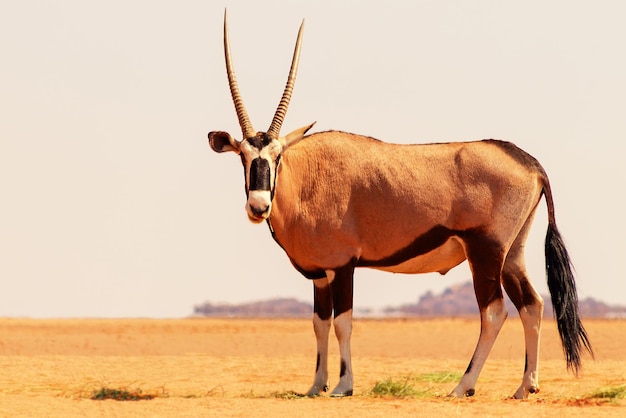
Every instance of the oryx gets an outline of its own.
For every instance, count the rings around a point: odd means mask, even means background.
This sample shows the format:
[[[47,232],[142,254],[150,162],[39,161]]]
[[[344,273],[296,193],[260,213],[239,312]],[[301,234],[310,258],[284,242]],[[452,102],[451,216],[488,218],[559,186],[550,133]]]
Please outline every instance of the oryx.
[[[226,132],[214,131],[208,135],[211,148],[217,152],[231,151],[239,155],[245,171],[246,209],[248,217],[254,224],[266,221],[274,239],[284,250],[295,268],[314,283],[313,325],[317,341],[317,362],[314,382],[307,395],[315,396],[328,389],[328,340],[332,317],[340,349],[340,378],[332,396],[350,396],[353,390],[350,344],[352,326],[353,274],[356,267],[369,267],[397,273],[445,273],[467,259],[471,269],[481,320],[480,336],[467,370],[450,396],[473,396],[475,383],[507,314],[503,300],[503,287],[519,311],[525,334],[526,358],[522,382],[513,396],[523,398],[538,391],[538,353],[543,301],[530,282],[525,268],[524,247],[535,212],[542,196],[547,200],[548,226],[545,246],[547,279],[568,368],[577,373],[581,364],[581,352],[584,347],[591,353],[591,346],[578,314],[577,292],[568,255],[556,226],[553,199],[547,175],[537,160],[511,143],[493,140],[470,142],[406,145],[390,144],[369,137],[336,131],[305,135],[313,123],[283,136],[279,135],[292,92],[298,66],[303,27],[299,31],[288,80],[278,108],[267,132],[255,132],[246,111],[236,82],[230,52],[226,14],[224,20],[224,47],[227,75],[243,138],[239,142]]]

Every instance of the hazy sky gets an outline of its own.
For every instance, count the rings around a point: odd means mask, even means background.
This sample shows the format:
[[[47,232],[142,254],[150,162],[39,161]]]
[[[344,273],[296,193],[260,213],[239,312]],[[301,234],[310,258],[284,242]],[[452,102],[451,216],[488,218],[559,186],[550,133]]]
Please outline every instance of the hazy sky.
[[[298,26],[306,18],[302,55],[294,95],[283,128],[286,132],[316,120],[315,130],[340,129],[401,143],[501,138],[513,141],[541,161],[552,181],[558,222],[576,266],[580,296],[626,305],[626,278],[624,274],[626,114],[626,2],[620,1],[281,1],[24,1],[1,2],[0,14],[0,316],[65,317],[179,317],[191,314],[194,304],[210,301],[238,302],[288,296],[311,302],[313,285],[294,270],[282,250],[273,241],[265,224],[253,225],[247,221],[241,164],[235,154],[214,154],[207,144],[207,131],[224,130],[241,137],[225,74],[222,45],[223,10],[228,7],[233,57],[243,97],[256,130],[267,130],[286,80]],[[355,307],[374,307],[413,302],[426,290],[437,291],[470,278],[466,263],[446,275],[409,276],[359,269],[355,279]],[[543,241],[547,224],[543,202],[527,247],[528,268],[538,288],[545,293]]]

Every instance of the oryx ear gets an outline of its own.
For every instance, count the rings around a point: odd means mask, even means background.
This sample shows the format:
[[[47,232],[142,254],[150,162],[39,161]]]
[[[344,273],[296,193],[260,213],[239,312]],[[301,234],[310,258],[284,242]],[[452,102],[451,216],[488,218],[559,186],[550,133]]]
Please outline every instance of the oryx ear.
[[[212,149],[216,152],[220,153],[230,151],[240,154],[240,142],[236,141],[229,133],[221,131],[213,131],[208,134],[209,143]]]
[[[309,125],[295,130],[283,137],[279,138],[280,143],[283,147],[283,151],[302,140],[307,131],[311,129],[315,124],[317,122],[313,122],[313,123]]]

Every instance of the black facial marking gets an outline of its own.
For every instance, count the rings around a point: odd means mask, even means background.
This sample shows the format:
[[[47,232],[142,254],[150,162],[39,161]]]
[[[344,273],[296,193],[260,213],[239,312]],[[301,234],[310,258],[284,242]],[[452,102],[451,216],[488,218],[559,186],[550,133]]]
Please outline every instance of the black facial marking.
[[[347,366],[345,361],[342,358],[341,363],[340,374],[340,378],[343,377],[346,373]]]
[[[457,233],[443,226],[439,225],[434,227],[422,235],[416,238],[415,240],[405,247],[388,256],[378,260],[374,260],[360,259],[358,263],[359,267],[388,267],[397,265],[416,257],[427,253],[441,246],[452,236],[457,235]]]
[[[271,138],[264,133],[263,132],[259,132],[255,137],[248,138],[245,140],[251,144],[251,145],[259,150],[266,146],[271,142]]]
[[[246,162],[245,157],[243,153],[241,153],[240,156],[243,167],[244,179],[244,187],[247,199],[249,196],[249,191],[247,185],[245,184],[246,176]]]
[[[270,191],[270,167],[269,163],[266,159],[262,158],[256,158],[251,162],[250,169],[250,179],[249,190],[251,191],[255,190]]]
[[[274,165],[275,169],[274,182],[271,189],[271,200],[273,201],[276,188],[276,184],[278,176],[278,172],[282,155],[280,153],[276,158]]]

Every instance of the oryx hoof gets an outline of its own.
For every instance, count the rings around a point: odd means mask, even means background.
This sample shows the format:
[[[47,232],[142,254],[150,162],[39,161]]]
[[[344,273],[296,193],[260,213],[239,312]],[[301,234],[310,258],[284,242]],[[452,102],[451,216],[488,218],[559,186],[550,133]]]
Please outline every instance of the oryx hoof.
[[[539,392],[540,391],[538,387],[534,386],[531,386],[526,389],[524,387],[520,387],[517,391],[513,396],[514,399],[527,399],[529,394],[535,394]]]
[[[474,396],[475,392],[475,388],[468,389],[464,391],[458,387],[447,396],[450,397],[458,397],[456,398],[470,397]]]
[[[320,386],[316,385],[313,385],[306,394],[306,396],[311,397],[315,397],[320,396],[321,392],[327,392],[329,388],[328,384]]]
[[[352,396],[353,395],[353,391],[351,388],[350,390],[340,391],[338,391],[336,390],[331,393],[330,397],[337,398]]]

